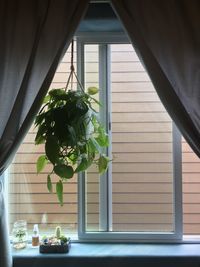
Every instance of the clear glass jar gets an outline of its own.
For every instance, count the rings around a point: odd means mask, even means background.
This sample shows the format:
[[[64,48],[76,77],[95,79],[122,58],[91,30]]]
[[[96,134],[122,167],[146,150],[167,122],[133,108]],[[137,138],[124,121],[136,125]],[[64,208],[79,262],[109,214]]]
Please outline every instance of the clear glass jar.
[[[16,249],[22,249],[26,247],[28,242],[27,224],[27,222],[23,220],[19,220],[14,223],[12,233],[12,239],[13,247]]]

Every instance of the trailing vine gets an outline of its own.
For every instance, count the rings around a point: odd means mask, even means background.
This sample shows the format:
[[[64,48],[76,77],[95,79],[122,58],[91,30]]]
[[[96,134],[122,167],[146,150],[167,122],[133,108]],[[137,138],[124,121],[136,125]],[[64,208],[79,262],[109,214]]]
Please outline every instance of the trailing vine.
[[[89,87],[86,93],[74,70],[73,61],[73,41],[72,46],[71,71],[65,88],[50,90],[44,100],[44,103],[35,119],[35,125],[37,128],[37,133],[35,139],[35,145],[44,144],[45,146],[45,154],[40,156],[37,161],[37,172],[40,173],[49,162],[52,166],[52,170],[47,174],[47,187],[49,192],[53,192],[52,174],[56,174],[58,178],[56,185],[56,192],[60,205],[63,205],[63,183],[72,178],[75,174],[86,170],[94,163],[97,167],[97,171],[101,174],[107,170],[110,159],[104,154],[104,148],[109,145],[108,135],[99,120],[98,113],[94,108],[94,104],[101,105],[95,98],[94,95],[98,93],[98,89],[95,87]],[[79,90],[67,89],[71,81],[71,87],[74,85],[73,78],[74,76],[79,86]]]

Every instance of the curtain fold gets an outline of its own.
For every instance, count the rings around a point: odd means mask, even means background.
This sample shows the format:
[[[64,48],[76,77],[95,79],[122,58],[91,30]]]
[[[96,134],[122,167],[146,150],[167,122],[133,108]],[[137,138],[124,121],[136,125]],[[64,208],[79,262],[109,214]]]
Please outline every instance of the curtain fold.
[[[136,51],[143,63],[164,106],[195,153],[200,157],[200,69],[200,36],[199,31],[200,19],[199,15],[200,5],[200,1],[196,0],[191,1],[185,0],[178,1],[174,0],[163,1],[157,0],[150,1],[142,0],[112,0],[112,5],[125,27]]]
[[[58,0],[14,0],[0,0],[0,34],[1,38],[0,47],[0,175],[4,172],[10,163],[23,139],[31,125],[52,80],[59,62],[67,48],[76,29],[87,8],[89,0]],[[9,249],[9,244],[6,220],[6,213],[3,192],[3,188],[0,183],[0,267],[12,267],[11,255]]]

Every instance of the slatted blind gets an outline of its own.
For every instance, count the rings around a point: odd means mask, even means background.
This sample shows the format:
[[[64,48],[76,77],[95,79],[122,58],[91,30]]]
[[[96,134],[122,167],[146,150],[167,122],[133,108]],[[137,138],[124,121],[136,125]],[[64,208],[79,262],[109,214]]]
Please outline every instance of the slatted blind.
[[[157,96],[150,80],[131,45],[111,45],[111,92],[112,126],[112,147],[113,155],[112,172],[113,190],[112,194],[113,204],[113,231],[173,231],[173,220],[172,195],[173,191],[172,166],[172,125],[169,117]],[[10,181],[9,202],[10,220],[11,228],[14,221],[21,219],[26,219],[31,230],[34,223],[38,223],[42,231],[52,229],[59,224],[67,231],[76,232],[77,228],[77,177],[72,178],[65,186],[64,207],[59,207],[56,196],[47,192],[46,181],[47,168],[44,173],[36,175],[36,159],[43,150],[43,146],[34,146],[35,130],[33,126],[20,147],[9,170]],[[183,139],[183,190],[184,234],[199,234],[200,226],[200,162]],[[99,230],[99,178],[94,167],[90,171],[87,178],[87,218],[88,230]],[[98,46],[88,45],[86,51],[86,85],[98,85]],[[50,88],[59,88],[65,85],[69,68],[70,55],[67,51],[59,67]]]

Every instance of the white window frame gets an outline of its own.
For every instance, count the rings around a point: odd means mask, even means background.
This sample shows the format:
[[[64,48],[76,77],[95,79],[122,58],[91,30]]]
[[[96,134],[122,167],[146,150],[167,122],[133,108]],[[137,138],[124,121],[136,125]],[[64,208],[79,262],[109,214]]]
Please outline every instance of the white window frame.
[[[156,242],[163,242],[167,243],[182,242],[182,227],[183,223],[182,214],[182,185],[181,150],[181,135],[174,123],[173,125],[173,174],[174,178],[173,191],[174,226],[174,232],[170,233],[160,232],[111,232],[112,220],[112,181],[108,178],[109,174],[105,175],[101,181],[100,186],[100,190],[104,192],[100,198],[100,222],[101,232],[86,232],[86,220],[85,177],[84,173],[80,174],[78,180],[78,236],[80,241],[111,242]],[[107,93],[105,101],[108,102],[110,97],[109,90],[110,79],[109,74],[109,56],[107,44],[118,44],[116,43],[125,44],[129,43],[127,36],[123,33],[97,33],[99,34],[91,33],[80,33],[77,37],[77,71],[83,85],[84,83],[84,44],[99,44],[101,48],[100,47],[99,55],[100,65],[104,67],[100,70],[99,68],[100,82],[102,86],[107,88]],[[103,121],[105,126],[108,131],[110,130],[109,125],[110,124],[109,120],[110,114],[109,106],[108,104],[106,112],[108,115],[107,119],[103,114]],[[108,172],[111,172],[111,168]]]

